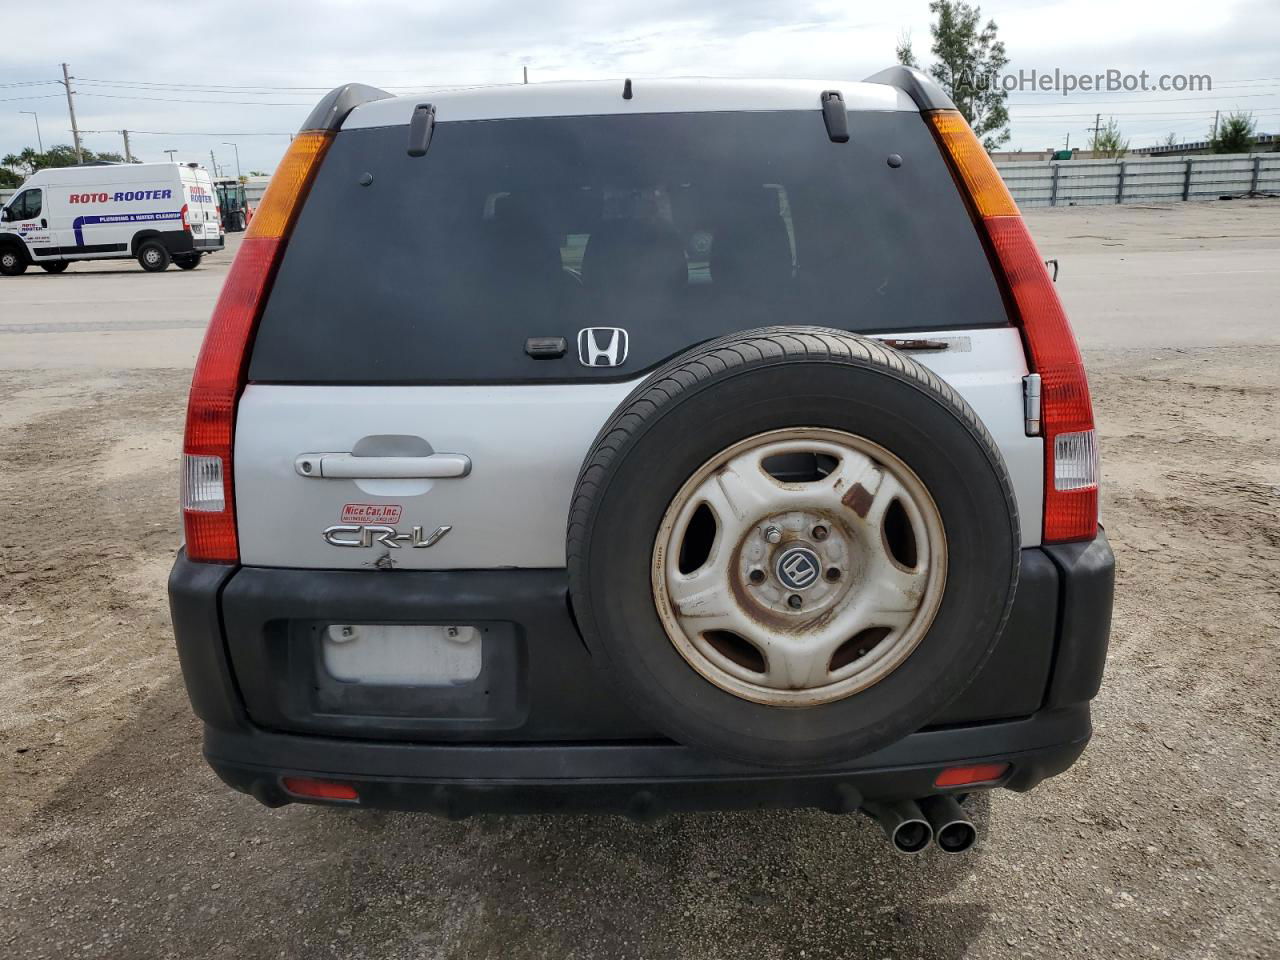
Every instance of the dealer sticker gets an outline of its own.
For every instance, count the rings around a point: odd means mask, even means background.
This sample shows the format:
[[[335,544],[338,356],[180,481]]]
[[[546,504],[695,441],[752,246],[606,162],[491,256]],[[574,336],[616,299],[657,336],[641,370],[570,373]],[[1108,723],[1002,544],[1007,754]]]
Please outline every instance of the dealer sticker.
[[[402,513],[402,506],[397,504],[371,504],[349,503],[344,505],[341,515],[342,523],[359,524],[387,524],[394,525],[400,520]]]

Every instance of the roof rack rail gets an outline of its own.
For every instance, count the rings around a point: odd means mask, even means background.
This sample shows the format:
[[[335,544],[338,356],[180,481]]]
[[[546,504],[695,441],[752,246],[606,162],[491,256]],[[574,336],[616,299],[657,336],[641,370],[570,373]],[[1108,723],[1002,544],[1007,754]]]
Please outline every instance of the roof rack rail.
[[[351,111],[361,104],[377,100],[391,98],[392,94],[379,88],[357,83],[353,83],[336,88],[325,95],[313,109],[300,128],[301,131],[338,131]]]
[[[880,71],[866,78],[864,82],[894,86],[906,92],[921,111],[945,109],[955,109],[955,105],[943,89],[931,78],[918,69],[899,64]]]

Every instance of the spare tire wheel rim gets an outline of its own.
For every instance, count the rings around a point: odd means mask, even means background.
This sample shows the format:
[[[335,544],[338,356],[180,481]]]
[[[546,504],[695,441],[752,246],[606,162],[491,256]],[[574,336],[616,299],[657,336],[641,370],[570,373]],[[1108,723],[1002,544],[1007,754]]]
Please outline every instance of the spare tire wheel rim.
[[[838,701],[874,685],[901,666],[929,630],[941,602],[946,577],[947,547],[941,516],[929,492],[912,469],[889,450],[864,437],[826,428],[793,428],[767,432],[740,441],[710,459],[681,487],[660,522],[652,558],[652,587],[657,611],[668,637],[685,660],[710,683],[737,697],[770,706],[803,707]],[[811,466],[789,474],[776,467],[787,460]]]

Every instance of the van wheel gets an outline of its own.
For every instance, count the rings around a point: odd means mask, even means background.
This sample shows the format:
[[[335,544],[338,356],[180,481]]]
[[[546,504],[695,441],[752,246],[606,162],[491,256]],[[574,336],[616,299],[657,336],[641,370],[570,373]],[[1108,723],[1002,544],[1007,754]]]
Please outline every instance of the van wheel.
[[[182,270],[190,270],[194,269],[200,264],[201,258],[201,254],[194,254],[190,255],[184,255],[173,258],[173,262]]]
[[[0,250],[0,274],[7,276],[15,276],[23,274],[27,268],[27,263],[20,252],[11,248]]]
[[[778,767],[814,766],[846,761],[875,751],[926,725],[976,675],[1005,628],[1017,580],[1020,558],[1017,507],[1003,457],[974,412],[950,386],[908,356],[847,332],[813,327],[775,327],[739,333],[693,349],[660,368],[634,391],[602,429],[579,474],[566,537],[572,607],[593,657],[654,727],[678,741],[739,761]]]
[[[137,259],[143,269],[152,272],[162,272],[169,266],[171,259],[169,252],[159,241],[150,240],[143,243],[137,251]]]
[[[40,264],[41,268],[47,272],[53,274],[58,274],[66,271],[69,266],[69,261],[56,261],[58,262],[44,263]]]

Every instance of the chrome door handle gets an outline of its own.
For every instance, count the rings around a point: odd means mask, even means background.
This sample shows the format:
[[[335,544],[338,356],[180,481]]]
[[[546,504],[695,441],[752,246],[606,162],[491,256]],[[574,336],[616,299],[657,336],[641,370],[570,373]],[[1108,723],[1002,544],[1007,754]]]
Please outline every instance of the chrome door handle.
[[[360,457],[347,453],[310,453],[299,455],[295,460],[295,472],[304,477],[331,479],[428,479],[457,478],[469,475],[471,468],[470,457],[458,454],[442,453],[419,457]]]

